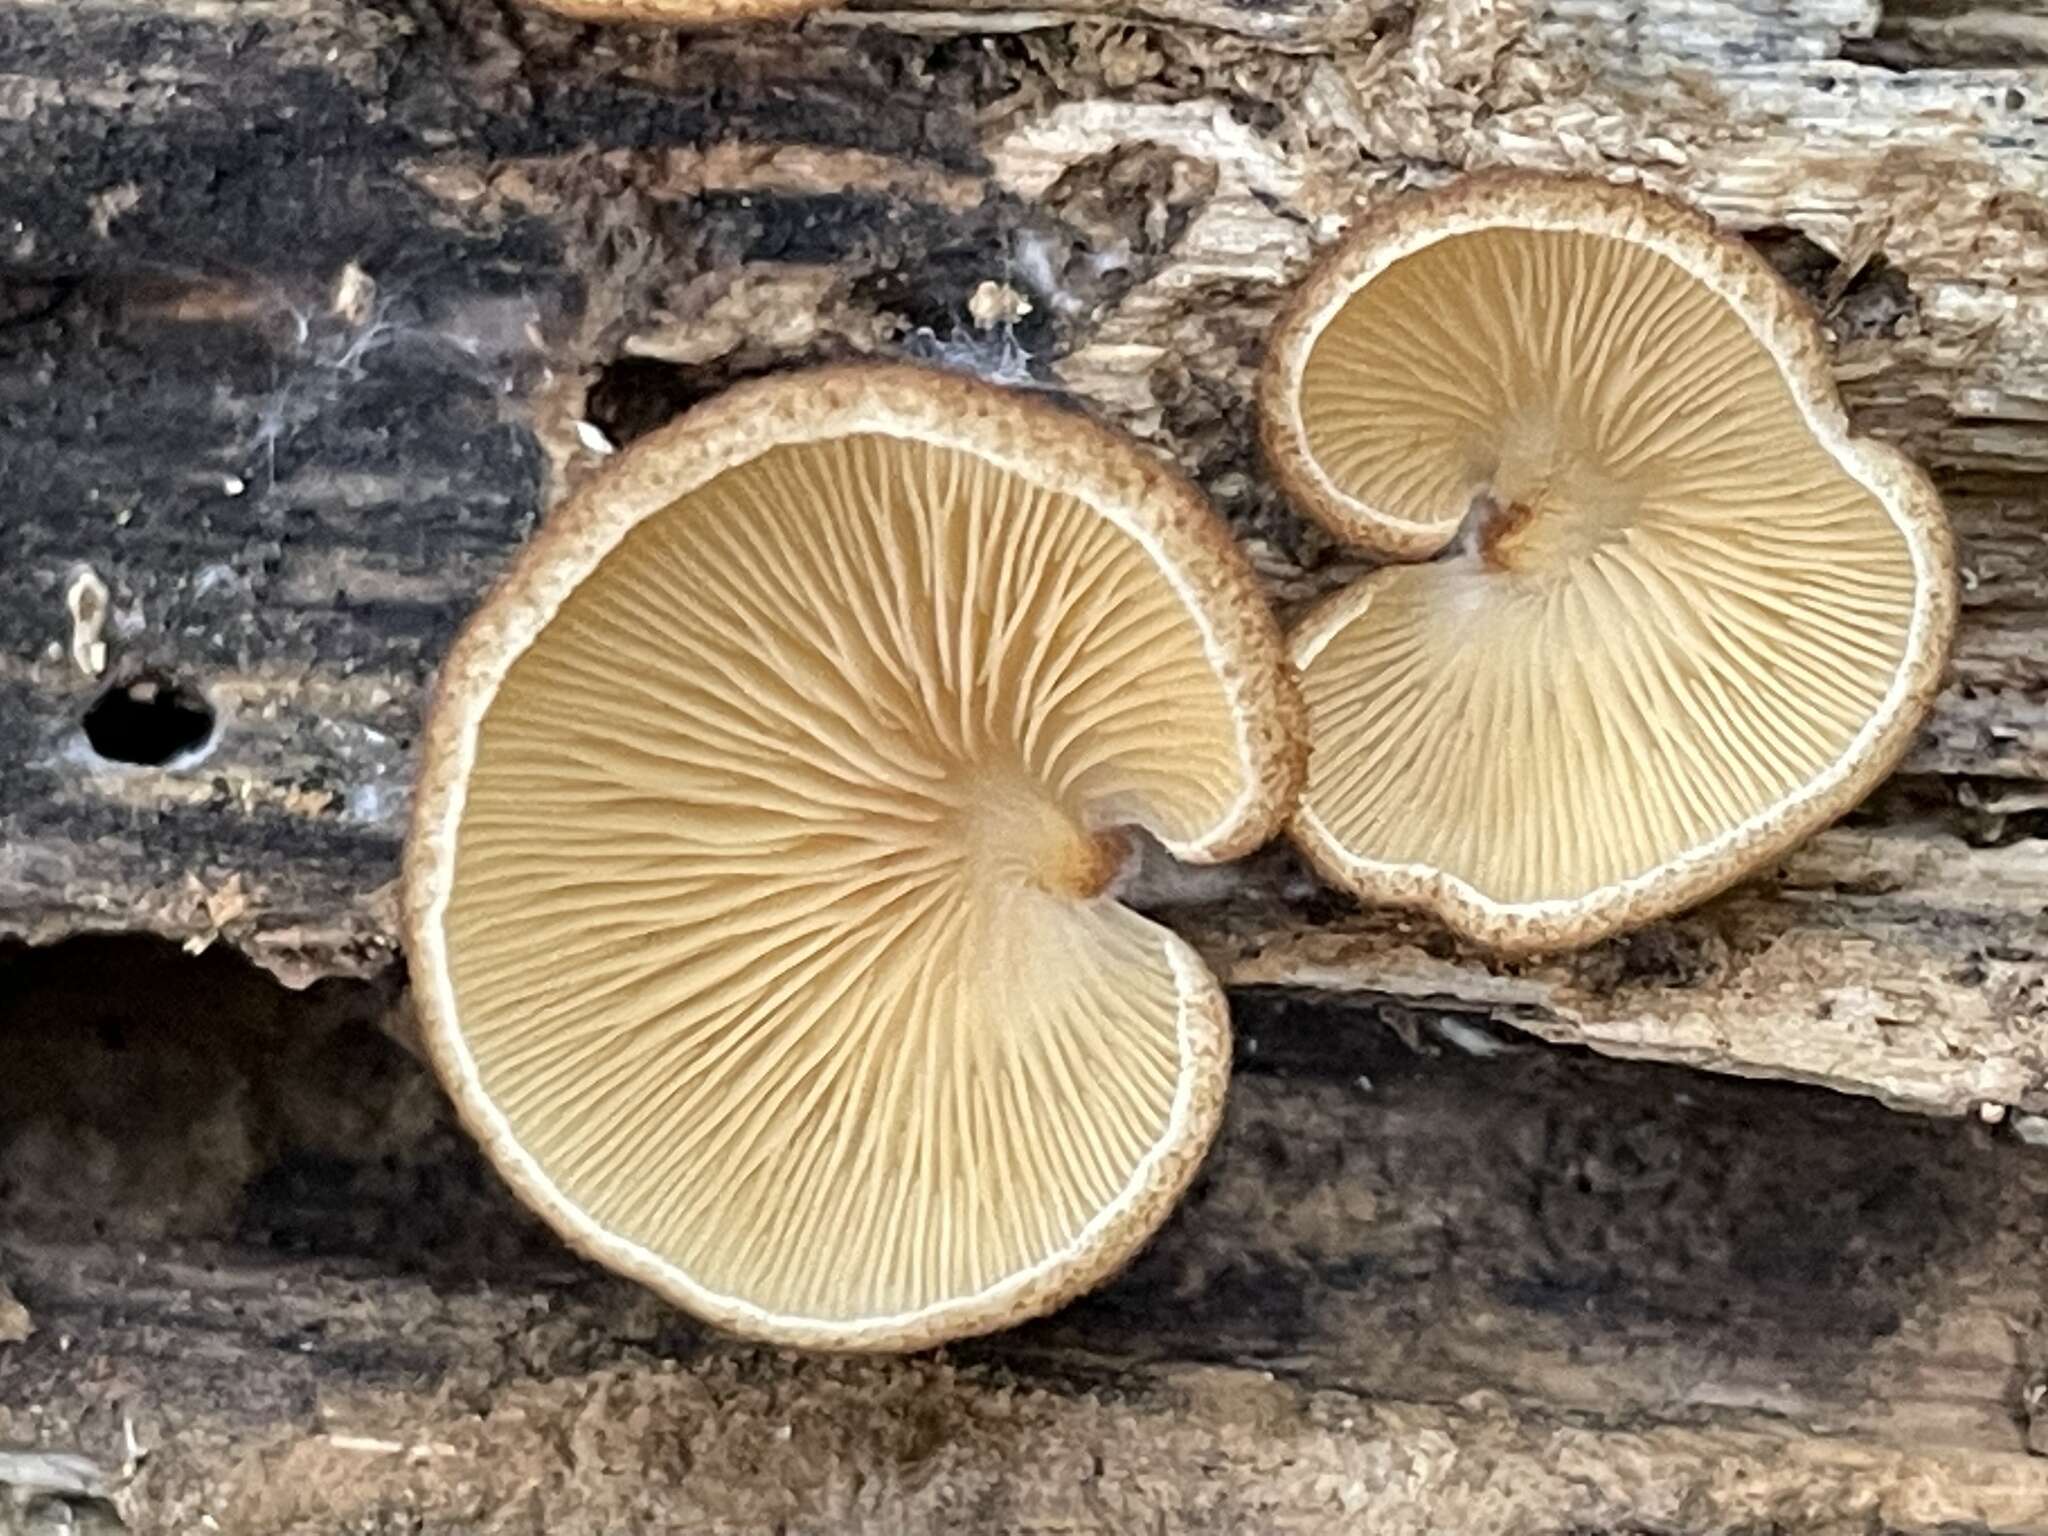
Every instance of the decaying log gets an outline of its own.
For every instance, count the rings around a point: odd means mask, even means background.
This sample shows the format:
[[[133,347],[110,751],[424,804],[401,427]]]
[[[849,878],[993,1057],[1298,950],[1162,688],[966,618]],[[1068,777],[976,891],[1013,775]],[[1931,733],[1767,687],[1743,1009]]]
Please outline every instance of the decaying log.
[[[1273,857],[1173,912],[1234,981],[1418,1003],[1613,1052],[1828,1084],[1929,1111],[2048,1109],[2048,481],[2048,17],[2027,3],[1738,0],[1640,6],[1609,0],[1144,0],[1128,5],[863,9],[703,39],[575,26],[508,0],[0,0],[0,906],[0,932],[39,941],[104,928],[231,944],[292,981],[379,974],[394,965],[392,888],[423,691],[455,625],[558,492],[632,434],[735,378],[804,359],[907,352],[1061,394],[1141,434],[1199,476],[1290,610],[1357,568],[1280,504],[1260,475],[1247,420],[1250,371],[1282,288],[1359,205],[1467,167],[1505,163],[1634,176],[1693,198],[1772,257],[1825,311],[1856,419],[1938,471],[1964,544],[1966,616],[1951,684],[1901,776],[1855,819],[1702,912],[1560,963],[1491,965],[1421,918],[1355,911]]]
[[[373,1027],[388,991],[350,982],[293,995],[220,950],[195,963],[166,946],[92,940],[0,962],[0,1270],[33,1331],[0,1347],[0,1532],[15,1499],[80,1528],[272,1536],[401,1531],[450,1536],[617,1536],[624,1532],[1382,1531],[1397,1536],[1947,1536],[2048,1533],[2048,1152],[1979,1124],[1897,1116],[1864,1099],[1545,1048],[1425,1010],[1357,1016],[1270,992],[1242,997],[1236,1085],[1221,1142],[1186,1204],[1129,1272],[1054,1317],[932,1357],[854,1361],[790,1355],[718,1339],[629,1285],[572,1259],[490,1177],[423,1071]]]
[[[0,940],[139,931],[174,940],[0,952],[0,1530],[382,1532],[1363,1530],[1468,1536],[2048,1533],[2048,512],[2048,11],[1959,0],[1686,0],[1189,0],[868,8],[705,38],[576,26],[507,0],[0,0]],[[1822,308],[1855,417],[1938,472],[1963,540],[1967,609],[1952,682],[1905,769],[1852,820],[1707,909],[1565,960],[1491,965],[1421,918],[1356,910],[1274,851],[1234,870],[1149,879],[1148,899],[1239,985],[1237,1078],[1224,1139],[1185,1208],[1129,1272],[1098,1295],[1028,1328],[909,1362],[807,1359],[725,1342],[565,1253],[498,1187],[383,1024],[401,1005],[391,897],[423,693],[457,623],[556,497],[629,437],[734,379],[803,360],[906,353],[1055,394],[1132,429],[1200,478],[1289,612],[1359,569],[1276,500],[1251,450],[1249,377],[1283,288],[1361,204],[1469,167],[1504,163],[1636,176],[1691,197],[1748,237]],[[1849,1090],[1711,1077],[1573,1047]],[[1990,1120],[1895,1117],[1869,1100]]]

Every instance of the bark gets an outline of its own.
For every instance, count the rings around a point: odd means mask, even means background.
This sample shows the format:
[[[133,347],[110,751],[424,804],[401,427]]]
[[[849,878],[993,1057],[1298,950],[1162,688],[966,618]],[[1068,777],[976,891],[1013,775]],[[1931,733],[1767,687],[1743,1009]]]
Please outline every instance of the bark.
[[[39,941],[99,928],[228,941],[293,982],[393,965],[393,885],[423,691],[453,628],[556,494],[620,441],[736,377],[810,358],[912,353],[1065,394],[1142,435],[1197,474],[1290,609],[1356,571],[1264,485],[1248,431],[1248,380],[1279,293],[1355,208],[1405,185],[1496,162],[1635,176],[1690,197],[1751,238],[1825,310],[1855,416],[1938,471],[1965,548],[1967,610],[1952,683],[1901,776],[1864,812],[1723,902],[1566,963],[1491,965],[1422,919],[1353,910],[1276,857],[1173,911],[1233,981],[1426,1001],[1596,1049],[1826,1083],[1922,1109],[2048,1108],[2048,656],[2039,478],[2048,466],[2048,166],[2043,21],[2030,11],[1725,0],[1707,6],[1164,0],[1128,8],[862,10],[707,38],[577,27],[505,0],[108,0],[83,8],[0,0],[0,456],[9,492],[0,592],[0,930]],[[110,761],[187,747],[168,767]]]
[[[2048,1153],[1975,1123],[1896,1117],[1870,1101],[1490,1038],[1439,1014],[1356,1019],[1272,993],[1242,999],[1237,1084],[1219,1146],[1186,1204],[1125,1275],[1054,1317],[932,1356],[891,1361],[805,1357],[728,1342],[562,1250],[490,1177],[421,1068],[373,1028],[388,993],[355,983],[291,994],[233,960],[100,941],[16,959],[0,978],[0,1269],[34,1332],[0,1348],[0,1531],[8,1494],[140,1531],[594,1536],[672,1530],[828,1532],[1369,1530],[1404,1536],[1849,1536],[2048,1532],[2047,1363]]]
[[[504,0],[0,0],[0,937],[147,931],[210,953],[196,969],[69,947],[6,977],[0,1150],[0,1525],[67,1518],[182,1531],[1275,1529],[1498,1534],[2048,1531],[2042,1400],[2048,1074],[2048,588],[2041,492],[2048,469],[2048,24],[2033,6],[1706,3],[1234,0],[856,11],[703,38],[575,26]],[[1361,204],[1491,163],[1633,175],[1696,200],[1774,259],[1826,314],[1856,420],[1927,462],[1948,494],[1969,574],[1954,678],[1901,774],[1852,820],[1704,910],[1564,961],[1491,965],[1419,917],[1356,911],[1275,852],[1232,872],[1155,881],[1150,899],[1239,986],[1240,1074],[1222,1148],[1184,1214],[1121,1282],[1054,1319],[934,1360],[806,1360],[724,1343],[560,1254],[483,1172],[418,1069],[374,1030],[400,988],[391,899],[423,692],[456,624],[560,492],[633,434],[736,378],[804,360],[908,353],[1061,394],[1141,435],[1198,476],[1290,612],[1358,568],[1279,503],[1258,472],[1247,407],[1260,339],[1286,286]],[[2009,1115],[2006,1128],[1896,1118],[1861,1100],[1537,1048],[1531,1038],[1869,1094],[1912,1109]],[[236,950],[308,992],[294,999],[237,968]]]

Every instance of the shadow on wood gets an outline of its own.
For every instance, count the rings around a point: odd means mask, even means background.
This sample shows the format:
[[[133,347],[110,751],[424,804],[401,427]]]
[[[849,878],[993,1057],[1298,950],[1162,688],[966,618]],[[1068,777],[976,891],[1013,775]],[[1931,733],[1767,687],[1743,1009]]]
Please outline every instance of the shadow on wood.
[[[347,982],[293,995],[224,950],[194,960],[156,942],[87,940],[7,958],[0,978],[0,1271],[35,1331],[0,1350],[0,1438],[121,1460],[124,1422],[150,1452],[120,1498],[137,1523],[184,1529],[204,1511],[231,1531],[325,1530],[412,1508],[452,1529],[608,1531],[635,1509],[656,1522],[793,1520],[797,1528],[945,1529],[971,1506],[997,1526],[1058,1518],[1089,1528],[1314,1528],[1347,1507],[1385,1513],[1388,1528],[1550,1533],[1594,1510],[1590,1530],[1676,1500],[1688,1533],[1752,1530],[1760,1508],[1845,1520],[1863,1510],[1916,1532],[1981,1518],[1989,1529],[2048,1530],[2048,1461],[2026,1455],[2048,1277],[2048,1155],[1987,1126],[1898,1119],[1868,1102],[1560,1051],[1450,1015],[1339,1010],[1272,993],[1239,998],[1239,1062],[1226,1131],[1188,1202],[1133,1267],[1097,1294],[1026,1328],[907,1361],[834,1361],[751,1348],[720,1337],[568,1254],[512,1201],[453,1124],[430,1077],[377,1027],[389,993]],[[1398,1487],[1369,1471],[1388,1456],[1424,1468]],[[1097,1456],[1121,1462],[1077,1481],[1070,1469]]]

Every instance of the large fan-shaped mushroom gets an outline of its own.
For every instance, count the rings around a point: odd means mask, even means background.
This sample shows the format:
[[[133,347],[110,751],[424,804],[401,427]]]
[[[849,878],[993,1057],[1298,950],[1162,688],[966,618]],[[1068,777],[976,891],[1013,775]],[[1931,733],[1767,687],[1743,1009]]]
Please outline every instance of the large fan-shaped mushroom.
[[[1162,1219],[1216,1126],[1228,1061],[1222,990],[1183,941],[1112,899],[1134,824],[1189,861],[1236,856],[1278,828],[1299,782],[1299,723],[1277,631],[1226,532],[1191,487],[1124,439],[1069,414],[953,376],[875,367],[820,371],[740,387],[635,446],[552,521],[457,643],[428,729],[424,790],[408,861],[409,934],[429,1051],[465,1117],[514,1187],[578,1247],[709,1319],[772,1340],[845,1347],[915,1346],[1044,1311],[1117,1266]]]
[[[1937,689],[1954,609],[1951,543],[1935,492],[1903,456],[1852,434],[1833,390],[1824,338],[1768,265],[1685,209],[1631,187],[1510,175],[1404,200],[1360,225],[1310,278],[1277,329],[1260,394],[1269,459],[1292,497],[1343,538],[1425,564],[1381,568],[1310,615],[1292,638],[1311,718],[1312,766],[1295,833],[1322,871],[1365,897],[1432,906],[1468,935],[1509,950],[1580,944],[1707,896],[1848,808],[1898,760]]]

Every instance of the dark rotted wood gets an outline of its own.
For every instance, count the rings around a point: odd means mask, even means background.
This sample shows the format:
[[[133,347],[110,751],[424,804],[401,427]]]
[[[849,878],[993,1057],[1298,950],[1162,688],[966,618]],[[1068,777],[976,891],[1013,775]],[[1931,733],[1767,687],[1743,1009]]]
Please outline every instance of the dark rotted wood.
[[[0,60],[35,66],[22,115],[0,114],[0,229],[15,232],[0,350],[0,465],[11,488],[0,636],[0,737],[12,745],[0,806],[10,852],[0,864],[0,925],[38,937],[94,925],[206,931],[208,895],[238,877],[246,903],[228,925],[301,972],[372,969],[389,959],[388,913],[372,898],[393,874],[422,690],[456,623],[540,514],[545,469],[533,425],[535,395],[616,335],[563,351],[598,306],[643,308],[676,275],[839,262],[857,303],[904,329],[961,317],[993,244],[1012,236],[1071,250],[1085,243],[1052,212],[999,197],[941,205],[889,189],[705,191],[663,208],[635,189],[643,166],[605,158],[753,138],[913,158],[935,180],[979,162],[974,117],[1020,83],[1020,49],[960,41],[961,67],[909,88],[939,64],[940,45],[876,33],[817,43],[640,44],[660,83],[576,60],[581,33],[538,20],[539,59],[518,68],[527,19],[490,8],[265,7],[198,18],[136,6],[88,12],[0,6]],[[90,700],[137,677],[201,689],[220,715],[218,741],[197,760],[131,771],[97,753],[79,726]],[[450,162],[477,155],[513,166],[546,214],[503,207],[472,219],[421,185]],[[108,674],[88,677],[72,662],[65,593],[80,570],[112,585]],[[628,390],[607,424],[624,437],[745,364],[713,369],[693,386]],[[1050,342],[1050,318],[1022,330],[1020,345]]]
[[[417,1065],[374,1028],[388,995],[338,982],[295,997],[221,953],[193,963],[162,947],[98,940],[12,960],[0,976],[0,1274],[33,1323],[26,1342],[0,1344],[0,1443],[93,1458],[113,1513],[142,1530],[536,1532],[729,1527],[810,1530],[1323,1530],[1348,1519],[1399,1532],[2048,1531],[2048,1462],[2027,1453],[2048,1338],[2048,1153],[1976,1125],[1900,1118],[1825,1091],[1711,1078],[1479,1034],[1432,1014],[1353,1014],[1256,993],[1242,1001],[1237,1088],[1219,1147],[1183,1209],[1124,1276],[1053,1318],[923,1359],[839,1363],[735,1345],[564,1253],[488,1174]],[[127,1468],[127,1432],[148,1454]]]

